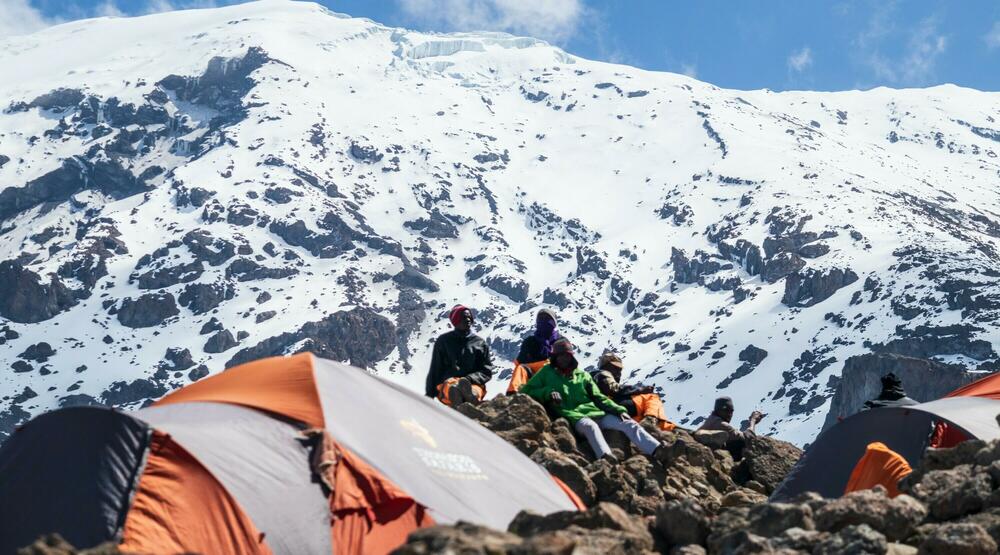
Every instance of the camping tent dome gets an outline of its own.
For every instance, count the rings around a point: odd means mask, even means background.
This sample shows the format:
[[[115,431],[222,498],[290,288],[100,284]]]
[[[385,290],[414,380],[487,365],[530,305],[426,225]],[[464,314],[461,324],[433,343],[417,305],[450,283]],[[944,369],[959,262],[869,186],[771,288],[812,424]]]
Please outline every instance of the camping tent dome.
[[[235,367],[173,392],[147,408],[128,413],[101,407],[74,407],[43,414],[21,427],[0,449],[0,553],[12,552],[44,534],[56,532],[80,548],[115,540],[123,550],[139,552],[267,553],[385,553],[404,542],[408,533],[419,527],[462,520],[503,528],[522,509],[545,513],[578,508],[578,500],[542,468],[487,429],[452,410],[365,371],[305,354],[261,360]]]
[[[772,501],[786,501],[810,490],[829,498],[843,495],[853,469],[871,443],[880,442],[905,459],[911,466],[916,463],[930,444],[932,431],[937,423],[945,423],[961,437],[988,440],[1000,438],[1000,426],[996,420],[1000,410],[1000,373],[996,373],[957,389],[941,399],[909,406],[877,408],[856,413],[821,433],[807,449],[792,470],[770,496]]]

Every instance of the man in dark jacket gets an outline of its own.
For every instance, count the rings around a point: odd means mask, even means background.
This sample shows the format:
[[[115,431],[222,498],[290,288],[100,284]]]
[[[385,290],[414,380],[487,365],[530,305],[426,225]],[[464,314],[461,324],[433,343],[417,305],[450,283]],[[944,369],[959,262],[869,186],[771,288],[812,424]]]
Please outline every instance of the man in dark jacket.
[[[867,410],[875,408],[908,406],[917,404],[917,401],[908,397],[902,386],[901,380],[893,373],[889,373],[881,378],[882,389],[877,397],[866,402],[863,406],[862,410]]]
[[[427,377],[425,392],[426,396],[436,398],[443,403],[453,407],[465,402],[479,403],[485,395],[485,388],[493,373],[493,361],[488,344],[471,330],[474,319],[472,311],[465,306],[457,305],[450,311],[449,319],[454,329],[438,337],[434,345],[430,367]]]

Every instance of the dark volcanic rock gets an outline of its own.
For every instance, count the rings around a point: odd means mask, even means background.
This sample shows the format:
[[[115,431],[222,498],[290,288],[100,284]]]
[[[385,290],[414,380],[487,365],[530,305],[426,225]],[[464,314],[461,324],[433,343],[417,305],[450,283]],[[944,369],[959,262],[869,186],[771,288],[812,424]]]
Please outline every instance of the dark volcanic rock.
[[[285,355],[309,351],[320,357],[339,361],[349,360],[353,366],[367,367],[385,358],[396,346],[396,327],[390,320],[368,309],[356,308],[349,311],[334,313],[319,321],[306,323],[299,330],[266,339],[255,346],[241,350],[225,365],[229,367],[265,357]]]
[[[851,269],[844,270],[835,268],[826,272],[814,270],[792,273],[785,281],[785,291],[781,301],[787,306],[794,307],[808,307],[824,301],[831,296],[838,290],[857,281],[858,277]]]
[[[39,363],[45,363],[49,358],[55,354],[55,350],[46,342],[41,342],[30,346],[25,351],[18,355],[18,357],[26,360],[30,360]]]
[[[193,366],[194,364],[190,350],[185,348],[183,349],[172,347],[166,350],[163,360],[159,363],[158,367],[170,371],[180,371],[185,370]]]
[[[229,284],[225,282],[208,284],[200,283],[191,284],[187,285],[181,293],[178,298],[180,305],[188,308],[195,314],[202,314],[210,311],[226,300],[232,299],[235,294],[234,288]]]
[[[735,472],[738,477],[736,482],[740,482],[743,477],[747,478],[743,483],[750,480],[756,481],[764,486],[766,493],[770,494],[779,485],[801,456],[802,450],[789,443],[765,436],[750,436],[748,440],[740,466]]]
[[[122,325],[133,328],[141,328],[157,326],[172,316],[176,316],[179,312],[174,296],[170,293],[147,293],[136,299],[130,297],[123,300],[116,316]]]
[[[413,267],[408,266],[392,277],[393,281],[401,286],[410,287],[421,290],[425,290],[431,292],[438,292],[440,289],[436,283]]]
[[[722,264],[717,261],[712,259],[708,254],[701,251],[696,251],[695,255],[689,259],[680,249],[672,248],[671,263],[674,269],[675,282],[687,284],[690,283],[697,283],[700,277],[717,272],[722,268]]]
[[[165,386],[149,379],[135,379],[131,382],[117,381],[111,384],[108,389],[103,392],[100,398],[101,403],[109,406],[120,407],[133,404],[142,401],[150,402],[166,394],[168,390]]]
[[[200,261],[190,262],[176,266],[154,269],[138,276],[136,280],[137,286],[141,289],[160,289],[181,283],[185,283],[193,281],[199,278],[204,271],[204,267]]]
[[[202,230],[193,230],[184,235],[182,241],[188,248],[199,262],[202,261],[206,262],[212,266],[218,266],[223,264],[235,255],[235,246],[230,242],[224,239],[214,237],[206,231]]]
[[[229,330],[221,330],[212,335],[206,342],[203,349],[207,353],[220,353],[237,346],[237,341]]]
[[[240,282],[261,280],[266,279],[280,279],[294,275],[299,272],[293,268],[272,268],[263,266],[252,260],[247,258],[236,258],[226,269],[226,277],[231,278],[235,277]]]
[[[529,289],[528,283],[520,279],[507,276],[491,275],[481,280],[482,285],[500,294],[505,296],[515,302],[522,303],[528,299]]]
[[[91,189],[116,199],[120,199],[144,192],[149,188],[145,181],[135,176],[115,160],[104,160],[90,161],[77,156],[64,161],[62,166],[30,181],[22,187],[10,187],[0,190],[0,220],[5,220],[44,203],[62,203],[78,192]]]
[[[787,276],[794,274],[805,267],[805,263],[799,255],[792,253],[784,252],[763,262],[761,273],[761,278],[768,283],[774,283]]]
[[[48,284],[42,283],[41,277],[17,262],[8,260],[0,263],[0,281],[3,285],[0,289],[0,316],[19,323],[34,323],[46,320],[75,305],[77,301],[71,291],[54,276]]]

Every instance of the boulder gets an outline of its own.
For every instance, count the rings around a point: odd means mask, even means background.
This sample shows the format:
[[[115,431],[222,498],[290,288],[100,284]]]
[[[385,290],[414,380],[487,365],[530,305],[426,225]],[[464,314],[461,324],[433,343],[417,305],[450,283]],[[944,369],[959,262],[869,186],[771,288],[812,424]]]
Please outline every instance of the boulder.
[[[927,515],[928,511],[920,502],[908,495],[900,495],[892,499],[887,496],[883,487],[879,486],[874,489],[852,492],[840,498],[832,500],[817,511],[815,516],[816,526],[821,531],[836,532],[849,526],[864,524],[883,534],[890,540],[901,540],[907,538],[924,519]]]
[[[532,460],[544,467],[550,474],[561,481],[575,493],[585,505],[590,506],[596,500],[597,490],[589,475],[572,459],[566,455],[550,448],[540,448],[531,455]]]
[[[935,527],[919,546],[918,555],[985,555],[998,553],[998,545],[994,540],[981,526],[971,523],[952,523]]]
[[[812,550],[812,555],[852,555],[885,554],[888,549],[888,543],[883,535],[865,524],[849,526],[819,542]]]
[[[655,529],[664,541],[671,546],[680,546],[689,544],[704,545],[709,532],[709,517],[703,507],[690,498],[682,500],[671,500],[662,505],[656,512]]]
[[[495,530],[482,526],[459,521],[456,525],[444,526],[435,526],[414,531],[407,537],[407,543],[393,551],[393,555],[426,555],[443,553],[497,555],[510,553],[522,543],[522,539],[514,534]]]
[[[172,316],[176,316],[179,312],[174,296],[170,293],[147,293],[135,299],[129,297],[123,300],[117,314],[118,321],[124,326],[134,328],[141,328],[157,326]]]
[[[618,506],[610,503],[600,503],[584,511],[569,511],[559,512],[544,516],[523,511],[514,517],[507,530],[522,537],[534,536],[544,532],[551,532],[564,530],[573,526],[586,530],[610,530],[618,532],[617,537],[624,543],[623,547],[628,551],[653,549],[653,538],[648,528],[643,520],[626,512]]]
[[[765,436],[752,435],[748,438],[741,463],[734,471],[734,478],[739,483],[744,483],[750,480],[754,480],[764,486],[767,494],[772,493],[777,486],[781,483],[801,456],[802,450],[789,443]]]

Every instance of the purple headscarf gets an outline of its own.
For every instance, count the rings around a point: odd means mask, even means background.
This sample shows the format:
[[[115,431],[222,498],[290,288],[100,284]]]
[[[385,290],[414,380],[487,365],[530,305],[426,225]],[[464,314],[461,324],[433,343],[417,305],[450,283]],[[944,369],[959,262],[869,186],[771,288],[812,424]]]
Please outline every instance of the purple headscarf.
[[[539,340],[539,352],[543,359],[549,358],[553,343],[561,337],[557,330],[557,325],[555,315],[551,310],[543,309],[538,312],[536,319],[536,329],[533,336]]]

